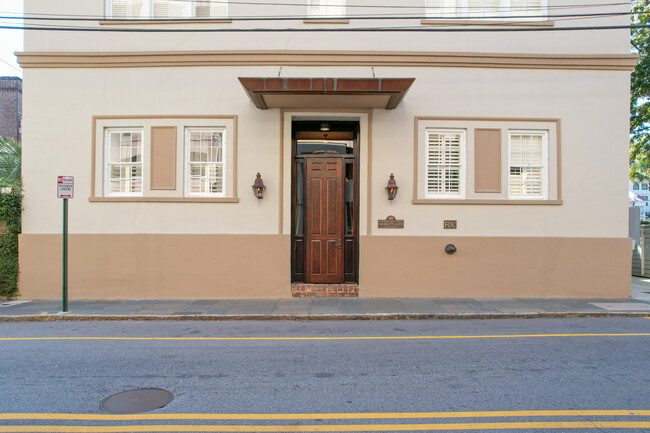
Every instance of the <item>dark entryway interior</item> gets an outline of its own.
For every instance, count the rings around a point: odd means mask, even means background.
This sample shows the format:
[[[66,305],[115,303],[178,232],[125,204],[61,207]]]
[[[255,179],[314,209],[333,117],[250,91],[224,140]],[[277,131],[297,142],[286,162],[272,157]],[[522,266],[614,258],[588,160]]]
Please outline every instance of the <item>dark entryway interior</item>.
[[[358,283],[359,159],[359,121],[319,120],[292,121],[292,282],[319,283],[325,284]]]

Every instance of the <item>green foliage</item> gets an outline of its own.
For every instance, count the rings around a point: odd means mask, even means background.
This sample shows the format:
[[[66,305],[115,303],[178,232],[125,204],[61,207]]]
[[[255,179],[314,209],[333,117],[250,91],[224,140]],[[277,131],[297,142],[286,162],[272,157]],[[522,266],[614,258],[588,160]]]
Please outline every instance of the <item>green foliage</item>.
[[[636,68],[632,73],[631,84],[630,119],[631,123],[630,164],[630,177],[632,181],[647,182],[650,178],[650,52],[650,28],[638,28],[631,31],[631,40],[633,51],[640,56]],[[647,12],[633,15],[633,24],[639,24],[643,25],[650,24],[650,7],[647,0],[632,0],[633,10],[637,12]]]
[[[21,177],[21,144],[17,141],[11,138],[6,138],[0,137],[0,190],[9,190],[17,192],[21,191],[22,178]]]
[[[8,298],[18,295],[18,235],[21,230],[21,210],[22,196],[19,192],[13,191],[11,192],[0,192],[0,221],[6,226],[8,233],[4,234],[0,234],[0,295]]]

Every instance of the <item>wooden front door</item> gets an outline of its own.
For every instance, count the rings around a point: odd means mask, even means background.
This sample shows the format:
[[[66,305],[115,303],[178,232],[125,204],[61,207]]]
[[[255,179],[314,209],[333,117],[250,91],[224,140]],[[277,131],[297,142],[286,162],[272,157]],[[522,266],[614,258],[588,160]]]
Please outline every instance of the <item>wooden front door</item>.
[[[305,184],[306,216],[306,283],[342,283],[344,279],[343,258],[344,201],[343,180],[343,158],[331,158],[315,157],[306,159],[306,180]]]

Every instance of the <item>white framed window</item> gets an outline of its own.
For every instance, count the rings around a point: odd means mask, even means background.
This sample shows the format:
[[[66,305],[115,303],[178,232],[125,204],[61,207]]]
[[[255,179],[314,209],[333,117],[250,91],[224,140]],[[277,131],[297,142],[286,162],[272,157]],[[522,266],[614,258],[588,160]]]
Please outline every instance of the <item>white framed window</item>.
[[[517,20],[531,20],[544,19],[547,15],[547,10],[548,0],[425,0],[425,15],[430,18],[466,18],[470,19],[479,18],[486,18],[499,19],[503,18]]]
[[[346,0],[309,0],[307,10],[307,16],[315,18],[336,18],[345,17],[346,13]]]
[[[143,128],[130,128],[126,129],[105,128],[104,187],[106,196],[141,196],[143,192]]]
[[[116,19],[166,19],[211,18],[226,18],[228,15],[228,0],[106,0],[106,17]]]
[[[225,162],[226,158],[226,132],[225,128],[198,128],[193,127],[185,129],[185,195],[190,196],[225,196],[226,184]]]
[[[509,198],[526,199],[546,199],[548,194],[548,131],[510,130],[508,138],[509,146],[508,158],[509,162],[509,173],[508,190]]]
[[[425,134],[425,157],[426,167],[424,171],[424,189],[426,198],[463,198],[465,194],[465,152],[466,130],[426,129]]]

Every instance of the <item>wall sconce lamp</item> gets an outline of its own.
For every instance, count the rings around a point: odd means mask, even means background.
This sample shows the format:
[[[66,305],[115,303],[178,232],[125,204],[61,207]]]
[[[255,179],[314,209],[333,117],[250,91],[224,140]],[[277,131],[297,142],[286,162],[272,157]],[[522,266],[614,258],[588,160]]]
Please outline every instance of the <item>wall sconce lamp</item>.
[[[388,200],[393,200],[395,197],[397,193],[398,187],[394,178],[394,174],[392,172],[386,187],[386,188],[388,195]]]
[[[256,176],[256,178],[252,187],[254,194],[257,199],[263,199],[263,195],[265,187],[263,181],[259,172],[258,172]]]

